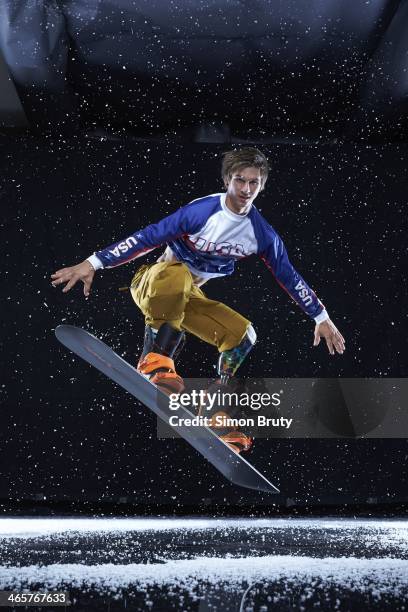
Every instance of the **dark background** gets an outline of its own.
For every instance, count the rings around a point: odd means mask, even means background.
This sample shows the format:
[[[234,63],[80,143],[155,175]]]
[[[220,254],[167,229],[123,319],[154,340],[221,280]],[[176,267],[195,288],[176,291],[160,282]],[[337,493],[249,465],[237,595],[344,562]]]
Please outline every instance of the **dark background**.
[[[57,268],[78,262],[99,248],[167,214],[194,197],[220,190],[219,154],[225,147],[214,145],[167,145],[163,143],[115,143],[90,139],[55,142],[38,139],[2,140],[2,172],[4,255],[2,338],[5,370],[3,380],[1,497],[23,498],[44,495],[49,499],[111,500],[125,497],[140,504],[201,504],[203,497],[222,504],[225,497],[232,503],[268,503],[267,497],[230,486],[183,441],[156,440],[155,419],[144,407],[60,346],[54,338],[53,329],[62,322],[83,326],[96,334],[134,364],[142,346],[143,320],[128,292],[119,292],[141,261],[98,273],[91,298],[86,301],[79,286],[66,296],[50,285],[49,274]],[[213,281],[206,286],[208,296],[223,300],[252,319],[259,341],[240,375],[254,377],[406,377],[404,354],[408,315],[400,305],[406,302],[404,237],[406,232],[404,180],[407,157],[406,146],[264,146],[273,170],[265,192],[260,195],[256,204],[284,238],[294,264],[320,295],[348,342],[345,355],[331,357],[323,346],[312,348],[313,324],[280,288],[262,262],[252,258],[241,263],[233,277]],[[283,489],[277,503],[290,498],[308,504],[362,501],[372,496],[381,500],[406,500],[405,462],[408,450],[405,440],[258,440],[248,458]],[[217,355],[214,349],[190,336],[178,368],[185,377],[206,377],[212,374]]]
[[[168,3],[158,0],[85,0],[40,0],[28,3],[21,0],[3,0],[0,7],[1,30],[0,47],[22,101],[31,128],[41,132],[52,129],[70,134],[74,131],[101,130],[121,136],[133,133],[154,136],[165,133],[170,140],[195,139],[215,133],[224,138],[238,135],[240,140],[304,138],[326,142],[334,139],[378,142],[407,140],[408,46],[407,36],[408,6],[404,0],[315,0],[184,0]]]
[[[117,502],[181,511],[188,506],[199,511],[213,503],[233,508],[331,504],[407,502],[406,440],[258,440],[247,458],[282,489],[281,496],[272,497],[232,487],[182,440],[157,440],[155,418],[119,388],[66,351],[55,340],[53,330],[63,321],[88,328],[134,364],[142,346],[143,322],[128,293],[117,290],[128,283],[138,261],[114,270],[98,273],[92,297],[86,302],[79,287],[66,296],[51,287],[49,276],[56,269],[79,262],[93,252],[166,215],[192,199],[221,190],[220,153],[242,143],[256,144],[270,157],[271,177],[256,204],[283,238],[295,266],[321,298],[348,342],[345,355],[330,357],[323,346],[312,349],[313,325],[282,291],[262,263],[252,258],[241,263],[233,277],[211,281],[206,288],[208,296],[223,300],[253,321],[259,341],[240,374],[246,377],[405,377],[407,324],[406,253],[407,131],[407,3],[395,1],[237,2],[183,2],[176,4],[115,2],[5,2],[1,4],[0,141],[0,188],[3,267],[1,334],[2,350],[0,476],[0,499],[57,502]],[[179,372],[188,377],[210,376],[217,358],[213,349],[191,337],[180,359]]]

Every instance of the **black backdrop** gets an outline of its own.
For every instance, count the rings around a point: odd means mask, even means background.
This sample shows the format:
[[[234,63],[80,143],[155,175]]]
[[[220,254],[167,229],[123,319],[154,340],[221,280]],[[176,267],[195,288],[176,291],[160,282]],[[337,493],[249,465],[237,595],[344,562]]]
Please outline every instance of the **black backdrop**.
[[[61,321],[83,326],[102,338],[128,360],[135,361],[142,344],[143,322],[128,293],[119,293],[118,288],[128,283],[137,262],[98,274],[91,298],[86,302],[79,287],[66,296],[50,285],[49,274],[62,266],[79,262],[90,253],[171,212],[193,198],[221,190],[219,154],[226,146],[79,138],[64,139],[55,135],[47,138],[2,138],[0,145],[3,267],[1,332],[2,354],[2,418],[0,456],[0,498],[24,499],[128,501],[142,504],[173,505],[216,503],[287,503],[288,498],[304,504],[407,500],[405,463],[408,450],[406,440],[258,440],[249,460],[281,487],[282,495],[272,498],[231,486],[181,440],[156,440],[155,418],[120,389],[66,351],[54,338],[53,330]],[[255,203],[284,239],[293,263],[317,292],[348,341],[345,356],[330,357],[323,347],[312,349],[313,325],[282,291],[262,263],[254,258],[244,261],[232,277],[213,281],[206,286],[207,295],[221,299],[253,320],[259,340],[241,375],[256,377],[321,377],[406,376],[405,349],[407,332],[406,291],[406,205],[408,148],[404,145],[359,146],[355,145],[300,146],[283,144],[264,146],[273,170],[266,190]],[[213,349],[189,336],[188,347],[181,356],[179,370],[185,376],[209,376],[217,359]]]
[[[41,131],[55,127],[69,135],[75,130],[101,128],[110,133],[154,134],[165,131],[179,139],[181,130],[195,138],[202,124],[222,125],[241,138],[284,137],[308,137],[326,142],[332,139],[383,141],[407,139],[407,38],[408,4],[402,0],[285,0],[252,2],[240,0],[180,0],[176,3],[164,3],[160,0],[108,0],[104,2],[3,0],[0,6],[0,46],[31,126]]]

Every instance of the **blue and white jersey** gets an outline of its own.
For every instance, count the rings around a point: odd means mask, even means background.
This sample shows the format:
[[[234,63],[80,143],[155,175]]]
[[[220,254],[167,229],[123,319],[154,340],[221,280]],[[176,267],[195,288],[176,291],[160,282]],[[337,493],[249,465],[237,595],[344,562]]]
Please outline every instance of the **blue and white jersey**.
[[[280,237],[252,204],[247,214],[239,215],[231,211],[226,204],[226,193],[208,195],[193,201],[160,221],[134,233],[125,239],[95,253],[89,259],[95,268],[111,268],[128,262],[166,244],[176,259],[184,263],[194,275],[204,279],[208,279],[233,274],[235,262],[254,254],[258,255],[265,263],[280,284],[303,310],[307,314],[318,322],[328,317],[324,307],[311,289],[290,263],[285,247]]]

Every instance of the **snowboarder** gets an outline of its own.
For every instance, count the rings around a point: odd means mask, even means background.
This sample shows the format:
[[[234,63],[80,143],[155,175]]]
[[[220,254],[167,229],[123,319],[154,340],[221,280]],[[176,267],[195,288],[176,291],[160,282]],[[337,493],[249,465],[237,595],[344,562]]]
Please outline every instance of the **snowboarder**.
[[[223,153],[222,176],[226,191],[196,199],[159,221],[92,255],[77,265],[61,269],[51,275],[53,286],[66,283],[63,292],[67,292],[79,281],[84,282],[84,294],[88,298],[96,270],[119,266],[166,244],[166,248],[156,263],[141,266],[136,272],[131,283],[131,292],[133,299],[144,315],[146,323],[144,345],[137,368],[155,384],[168,392],[179,392],[183,387],[183,381],[176,371],[174,362],[188,332],[215,346],[219,351],[218,374],[223,385],[229,382],[257,341],[255,331],[250,321],[224,304],[207,298],[200,287],[209,279],[232,274],[236,262],[252,254],[260,256],[277,280],[306,314],[315,321],[314,347],[324,338],[330,354],[343,353],[345,349],[345,340],[331,320],[325,308],[312,290],[291,264],[281,238],[252,204],[265,185],[268,174],[268,162],[263,153],[252,146]],[[221,437],[238,452],[249,449],[253,440],[243,432],[230,430]]]

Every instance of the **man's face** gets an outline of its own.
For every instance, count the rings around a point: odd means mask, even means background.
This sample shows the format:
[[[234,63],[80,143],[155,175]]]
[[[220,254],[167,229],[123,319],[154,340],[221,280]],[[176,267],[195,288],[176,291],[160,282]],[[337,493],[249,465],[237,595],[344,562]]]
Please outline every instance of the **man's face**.
[[[249,167],[239,168],[233,172],[231,178],[225,184],[227,189],[226,202],[227,206],[234,212],[238,214],[242,214],[246,212],[261,190],[261,174],[259,168]]]

